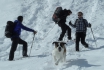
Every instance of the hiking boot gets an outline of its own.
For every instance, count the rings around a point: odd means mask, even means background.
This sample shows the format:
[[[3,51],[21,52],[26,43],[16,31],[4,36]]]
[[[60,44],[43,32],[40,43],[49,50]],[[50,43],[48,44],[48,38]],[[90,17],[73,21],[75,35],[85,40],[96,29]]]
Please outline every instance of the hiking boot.
[[[63,41],[60,39],[58,39],[58,41]]]
[[[86,45],[83,46],[86,48],[88,48],[89,47],[87,43]]]
[[[70,37],[68,37],[68,40],[72,40],[72,38]]]
[[[77,52],[80,52],[78,51],[80,50],[76,49]]]
[[[8,61],[13,61],[13,59],[8,59]]]
[[[28,57],[28,55],[23,55],[23,57]]]

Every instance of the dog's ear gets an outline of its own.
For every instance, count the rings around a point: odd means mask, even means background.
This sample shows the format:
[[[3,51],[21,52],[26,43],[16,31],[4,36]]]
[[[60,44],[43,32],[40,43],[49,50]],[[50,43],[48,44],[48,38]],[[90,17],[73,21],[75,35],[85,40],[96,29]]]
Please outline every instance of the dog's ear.
[[[65,42],[61,42],[62,46],[63,45],[67,44]]]
[[[51,44],[55,44],[56,49],[58,46],[58,42],[54,42]]]
[[[59,42],[53,42],[52,44],[54,44],[55,43],[55,44]]]

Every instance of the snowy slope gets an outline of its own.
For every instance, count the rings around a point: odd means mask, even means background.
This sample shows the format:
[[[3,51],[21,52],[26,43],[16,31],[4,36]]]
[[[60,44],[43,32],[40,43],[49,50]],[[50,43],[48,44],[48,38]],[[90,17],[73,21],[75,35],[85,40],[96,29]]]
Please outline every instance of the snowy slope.
[[[103,70],[104,68],[104,55],[102,54],[104,51],[104,43],[103,45],[104,37],[104,29],[103,31],[104,26],[103,22],[104,18],[104,1],[102,0],[8,0],[10,1],[5,0],[1,0],[0,3],[0,17],[1,15],[0,22],[0,65],[0,70],[43,70]],[[92,29],[96,40],[94,40],[90,28],[88,28],[86,41],[88,42],[90,47],[88,49],[83,47],[80,43],[80,52],[76,52],[75,49],[75,43],[73,42],[68,42],[66,46],[67,50],[67,52],[66,63],[55,66],[51,55],[53,48],[52,42],[57,40],[59,36],[61,31],[59,27],[56,25],[54,23],[51,18],[54,11],[57,6],[61,6],[64,8],[72,10],[72,15],[67,18],[67,20],[66,25],[70,21],[74,22],[77,17],[77,12],[82,11],[84,14],[84,18],[86,18],[92,25]],[[5,26],[7,21],[10,20],[14,21],[17,17],[19,15],[23,15],[24,17],[24,19],[23,24],[31,28],[32,28],[38,32],[35,37],[35,39],[32,50],[31,55],[31,57],[27,58],[23,58],[19,60],[15,60],[22,57],[22,46],[20,45],[18,45],[18,47],[15,53],[14,61],[7,61],[8,58],[11,45],[11,40],[6,38],[4,35]],[[28,55],[30,52],[30,48],[32,43],[33,35],[32,33],[24,31],[22,31],[22,33],[21,38],[26,41],[28,42]],[[72,37],[75,38],[75,29],[72,28]],[[97,47],[96,48],[95,42],[97,43]],[[65,39],[66,41],[66,36]]]

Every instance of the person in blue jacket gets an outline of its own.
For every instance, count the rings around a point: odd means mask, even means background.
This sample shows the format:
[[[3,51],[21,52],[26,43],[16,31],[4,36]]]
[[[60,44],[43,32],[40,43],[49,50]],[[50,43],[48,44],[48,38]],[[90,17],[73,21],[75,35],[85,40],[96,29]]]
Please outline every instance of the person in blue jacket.
[[[23,18],[23,16],[18,16],[17,20],[14,21],[15,25],[15,27],[13,33],[14,33],[12,37],[11,36],[12,44],[9,56],[9,61],[12,61],[14,58],[14,53],[16,50],[18,44],[22,44],[23,46],[23,52],[22,53],[23,57],[28,57],[27,52],[27,42],[23,40],[19,37],[21,33],[21,29],[23,29],[27,31],[33,32],[34,34],[38,33],[36,31],[27,27],[22,24]]]

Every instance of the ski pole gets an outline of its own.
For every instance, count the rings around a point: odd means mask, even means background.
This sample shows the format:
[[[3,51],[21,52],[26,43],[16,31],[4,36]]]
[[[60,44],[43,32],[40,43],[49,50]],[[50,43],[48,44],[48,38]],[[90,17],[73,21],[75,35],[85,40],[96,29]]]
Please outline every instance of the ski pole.
[[[35,35],[34,34],[32,44],[30,50],[29,56],[30,56],[33,45]]]
[[[52,27],[52,28],[46,35],[43,40],[46,38],[51,31],[52,29],[53,31],[53,27],[54,28],[56,24]]]
[[[64,40],[64,42],[67,36],[65,32]]]
[[[91,31],[94,39],[95,40],[95,39],[92,28],[91,27]],[[96,48],[97,46],[96,40],[95,42]]]
[[[20,44],[19,46],[19,56],[20,54]]]

